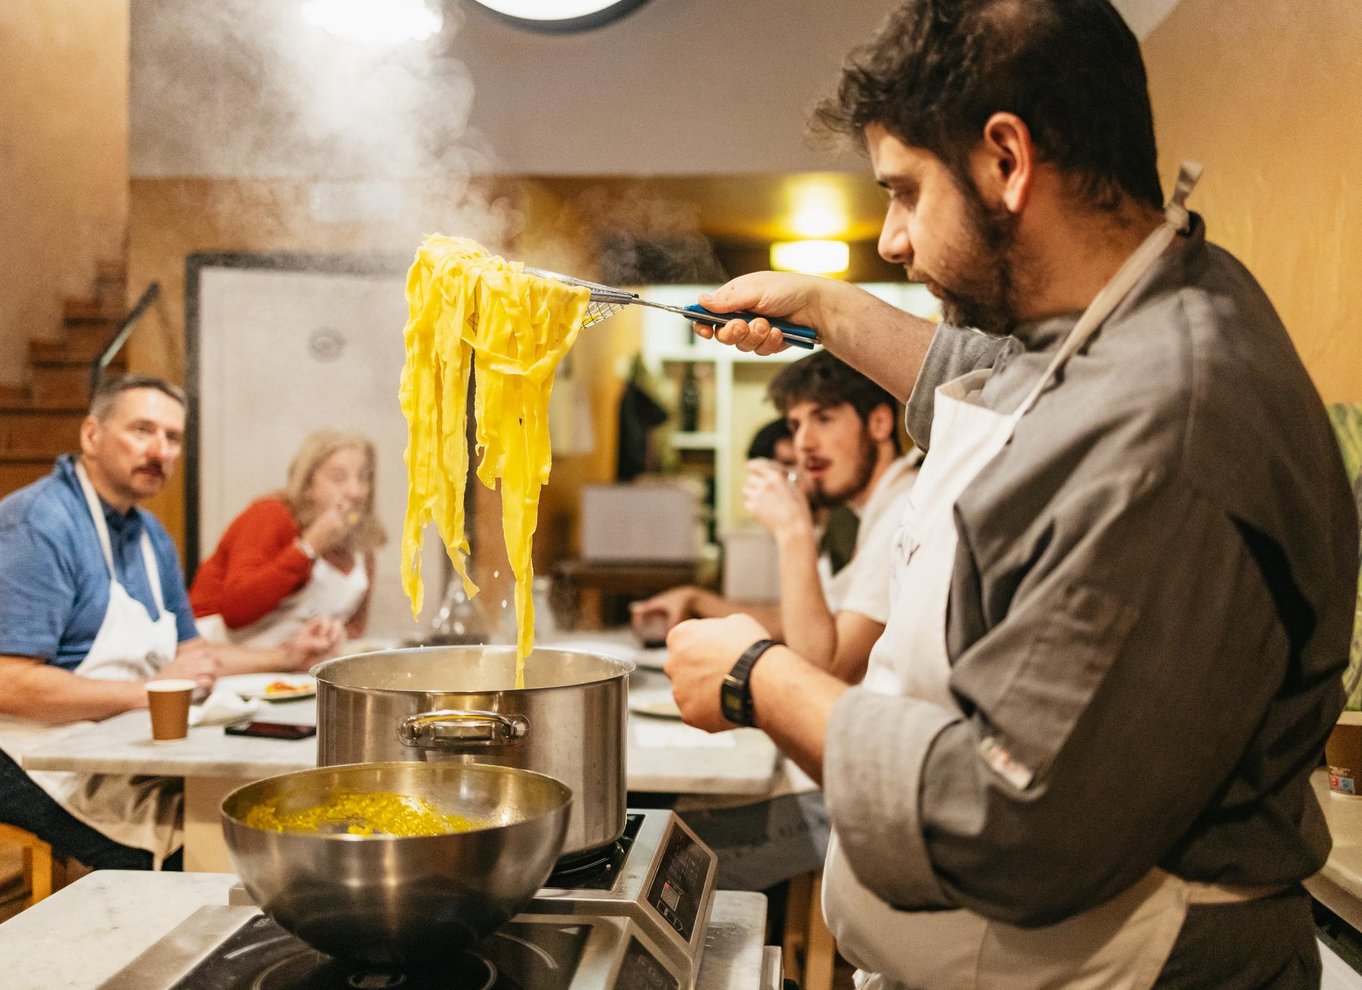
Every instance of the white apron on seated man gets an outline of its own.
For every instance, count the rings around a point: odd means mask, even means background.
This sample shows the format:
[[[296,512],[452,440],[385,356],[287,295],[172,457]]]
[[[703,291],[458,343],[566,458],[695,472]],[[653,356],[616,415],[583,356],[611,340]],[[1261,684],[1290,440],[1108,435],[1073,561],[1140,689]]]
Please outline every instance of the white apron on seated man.
[[[1183,205],[1200,169],[1186,168],[1163,205],[1139,43],[1108,0],[907,0],[872,43],[856,52],[819,120],[862,141],[889,202],[879,252],[942,299],[945,319],[937,328],[840,281],[764,273],[740,277],[701,301],[711,311],[754,311],[816,327],[824,346],[907,400],[908,431],[928,453],[893,542],[892,611],[861,686],[848,687],[741,617],[681,623],[668,639],[668,671],[684,717],[710,730],[755,723],[823,784],[835,834],[825,872],[824,913],[863,990],[1315,987],[1321,975],[1309,898],[1300,884],[1326,862],[1330,837],[1308,780],[1340,710],[1356,583],[1357,518],[1324,407],[1269,300],[1240,263],[1206,241],[1206,224]],[[762,354],[785,346],[764,318],[721,327],[718,339]]]
[[[19,769],[26,749],[78,725],[147,706],[145,681],[158,677],[183,677],[209,689],[219,673],[303,669],[327,655],[339,638],[335,625],[318,622],[278,649],[210,648],[198,638],[174,544],[164,527],[139,504],[159,493],[172,474],[183,444],[186,405],[181,391],[157,379],[130,376],[106,382],[97,390],[80,431],[80,454],[59,458],[50,476],[0,500],[0,747],[9,758],[0,762],[0,780],[6,799],[0,818],[34,832],[59,850],[90,865],[126,868],[161,866],[181,845],[181,793],[178,779],[43,772],[26,775]]]

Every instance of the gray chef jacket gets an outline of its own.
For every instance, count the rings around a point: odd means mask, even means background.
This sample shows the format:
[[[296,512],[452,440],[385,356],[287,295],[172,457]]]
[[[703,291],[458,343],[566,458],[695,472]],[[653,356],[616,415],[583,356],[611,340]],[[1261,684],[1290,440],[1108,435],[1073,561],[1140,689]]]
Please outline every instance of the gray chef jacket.
[[[925,702],[852,688],[834,708],[825,753],[825,794],[846,855],[861,882],[892,905],[917,909],[960,907],[1020,926],[1050,923],[1101,903],[1157,866],[1189,880],[1238,885],[1294,884],[1323,865],[1331,843],[1308,779],[1340,710],[1357,577],[1358,523],[1338,449],[1319,397],[1264,292],[1234,257],[1204,241],[1204,224],[1194,215],[1192,232],[1162,257],[1020,422],[1010,444],[978,474],[954,507],[959,539],[945,630],[953,693],[964,714],[927,739],[913,713]],[[1014,411],[1078,316],[1021,325],[1009,339],[943,326],[935,336],[908,405],[907,426],[918,445],[929,445],[935,386],[980,366],[995,369],[981,401],[999,413]],[[1035,775],[1023,788],[988,768],[979,744],[992,736]],[[903,792],[906,766],[921,766],[919,792]]]

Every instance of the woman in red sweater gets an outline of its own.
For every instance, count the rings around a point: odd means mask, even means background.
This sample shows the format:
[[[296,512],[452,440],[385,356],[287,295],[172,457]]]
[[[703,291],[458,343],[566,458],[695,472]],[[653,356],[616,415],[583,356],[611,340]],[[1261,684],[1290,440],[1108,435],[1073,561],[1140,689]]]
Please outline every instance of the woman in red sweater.
[[[307,437],[289,467],[285,490],[256,500],[229,525],[213,555],[198,568],[189,596],[202,633],[206,638],[224,638],[239,644],[264,647],[283,642],[312,617],[329,616],[343,624],[348,637],[358,637],[365,628],[375,549],[385,543],[385,533],[374,513],[375,450],[371,441],[357,434],[322,429]]]

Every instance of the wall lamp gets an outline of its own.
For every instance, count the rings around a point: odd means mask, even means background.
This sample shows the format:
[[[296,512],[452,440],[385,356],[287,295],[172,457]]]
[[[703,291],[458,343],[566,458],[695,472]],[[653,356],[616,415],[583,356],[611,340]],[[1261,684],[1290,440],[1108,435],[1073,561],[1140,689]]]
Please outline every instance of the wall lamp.
[[[849,246],[846,242],[837,240],[797,240],[772,243],[770,250],[770,261],[772,269],[822,275],[833,275],[845,273],[849,269],[850,255]]]

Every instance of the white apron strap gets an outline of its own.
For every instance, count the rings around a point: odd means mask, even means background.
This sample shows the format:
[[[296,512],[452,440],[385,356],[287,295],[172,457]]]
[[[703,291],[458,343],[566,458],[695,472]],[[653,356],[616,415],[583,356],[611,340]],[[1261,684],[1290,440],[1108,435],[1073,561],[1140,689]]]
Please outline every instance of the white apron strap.
[[[75,464],[75,472],[82,489],[109,571],[110,579],[116,576],[110,538],[101,503],[82,463],[78,459]]]
[[[76,460],[75,471],[80,484],[96,530],[111,580],[116,580],[116,576],[110,536],[101,503],[82,463]],[[149,583],[158,614],[165,613],[165,608],[158,566],[149,537],[144,530],[141,536],[140,548]]]
[[[1047,369],[1013,415],[1017,421],[1034,405],[1053,377],[1074,354],[1078,352],[1178,235],[1187,231],[1191,219],[1184,203],[1203,171],[1199,163],[1185,161],[1180,169],[1172,198],[1164,209],[1164,220],[1127,259],[1118,271],[1093,300],[1056,353]]]

